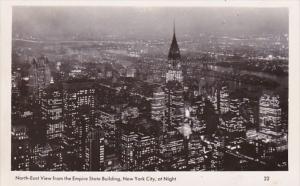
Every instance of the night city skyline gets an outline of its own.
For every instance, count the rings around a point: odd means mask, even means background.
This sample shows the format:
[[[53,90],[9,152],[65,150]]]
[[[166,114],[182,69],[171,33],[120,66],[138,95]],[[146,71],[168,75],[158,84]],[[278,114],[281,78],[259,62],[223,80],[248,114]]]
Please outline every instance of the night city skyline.
[[[36,171],[283,171],[288,171],[288,81],[289,69],[288,8],[206,8],[104,7],[13,7],[12,58],[12,128],[11,170]]]

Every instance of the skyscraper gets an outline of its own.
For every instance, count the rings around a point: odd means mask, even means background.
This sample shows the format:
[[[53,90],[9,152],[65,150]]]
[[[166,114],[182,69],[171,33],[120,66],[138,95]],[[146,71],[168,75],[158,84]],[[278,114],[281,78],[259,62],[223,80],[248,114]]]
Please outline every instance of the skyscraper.
[[[96,127],[98,128],[91,128],[88,133],[86,140],[85,157],[85,161],[84,170],[91,171],[99,171],[104,170],[104,134],[100,127]]]
[[[20,122],[18,121],[12,121],[14,122],[18,124],[19,125],[16,125],[12,126],[12,147],[11,151],[12,153],[12,161],[11,159],[12,166],[12,170],[21,170],[25,171],[29,170],[29,165],[30,151],[29,144],[28,127]]]
[[[156,165],[157,159],[157,141],[154,136],[145,134],[143,133],[138,133],[138,136],[136,140],[135,147],[135,163],[136,165],[135,170],[154,170]]]
[[[163,140],[160,142],[159,147],[158,155],[160,159],[159,168],[161,170],[178,170],[178,169],[180,165],[179,160],[185,157],[183,152],[184,150],[184,137],[178,130],[174,129],[172,130],[168,130],[164,136],[163,135]]]
[[[121,138],[120,146],[121,154],[120,153],[121,159],[121,164],[125,170],[133,170],[135,166],[135,149],[136,139],[138,138],[138,134],[135,133],[135,132],[127,130],[123,130],[125,131],[122,131]]]
[[[63,127],[63,117],[62,113],[63,109],[63,99],[61,87],[57,85],[51,84],[50,86],[43,90],[41,102],[42,118],[46,126],[46,131],[47,139],[62,138],[64,125]]]
[[[175,23],[174,25],[172,42],[169,50],[168,59],[168,70],[166,74],[166,82],[173,81],[183,82],[183,78],[181,66],[180,62],[181,58],[180,52],[177,41],[175,31]]]
[[[95,90],[93,82],[85,80],[80,80],[72,81],[73,80],[63,83],[63,93],[64,113],[63,115],[65,120],[64,127],[64,133],[66,148],[66,153],[67,167],[71,170],[82,170],[84,163],[84,156],[86,145],[86,140],[89,129],[95,125],[94,112],[95,114]]]
[[[225,86],[223,86],[220,91],[220,113],[223,114],[229,111],[230,107],[230,103],[229,96],[228,88]]]
[[[178,124],[184,117],[184,110],[183,89],[183,84],[182,86],[183,80],[182,71],[180,61],[181,59],[180,52],[177,41],[175,31],[175,24],[174,24],[172,41],[169,52],[168,57],[169,66],[166,74],[166,78],[167,104],[168,108],[167,111],[168,117],[168,121],[169,125],[178,125]]]
[[[39,101],[40,101],[42,92],[42,89],[46,87],[50,84],[51,80],[51,71],[50,71],[48,58],[46,56],[42,56],[38,58],[34,58],[31,64],[31,67],[29,71],[29,85],[33,94],[37,99]]]
[[[153,96],[151,102],[151,118],[155,120],[162,120],[163,115],[164,117],[165,107],[165,94],[161,87],[156,87],[158,88],[154,88],[153,92]]]
[[[177,125],[183,120],[184,116],[184,109],[183,90],[183,86],[178,82],[174,81],[170,81],[167,85],[167,104],[168,108],[167,112],[168,112],[169,121],[170,125]]]
[[[282,130],[281,115],[280,100],[278,95],[271,94],[267,93],[265,93],[260,97],[259,104],[259,125],[262,130],[262,128],[264,129],[276,132],[280,132]]]
[[[188,166],[189,166],[191,170],[195,170],[197,171],[201,170],[205,170],[205,165],[204,160],[205,162],[204,153],[204,148],[202,142],[201,136],[196,133],[193,134],[195,135],[191,135],[189,140],[188,143]]]

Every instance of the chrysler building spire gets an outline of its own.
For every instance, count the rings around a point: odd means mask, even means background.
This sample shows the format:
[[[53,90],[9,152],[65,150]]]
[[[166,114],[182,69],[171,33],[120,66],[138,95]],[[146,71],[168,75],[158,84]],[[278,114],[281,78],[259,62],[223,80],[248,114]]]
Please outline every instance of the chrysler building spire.
[[[172,41],[169,52],[168,57],[169,60],[180,60],[180,58],[181,58],[179,49],[176,37],[175,30],[175,22],[174,20],[173,27],[173,36]]]
[[[183,78],[182,71],[180,63],[181,59],[180,52],[177,41],[175,31],[175,22],[174,20],[173,31],[173,36],[171,45],[169,50],[168,59],[169,68],[166,74],[166,82],[173,81],[175,81],[181,83],[183,82]]]

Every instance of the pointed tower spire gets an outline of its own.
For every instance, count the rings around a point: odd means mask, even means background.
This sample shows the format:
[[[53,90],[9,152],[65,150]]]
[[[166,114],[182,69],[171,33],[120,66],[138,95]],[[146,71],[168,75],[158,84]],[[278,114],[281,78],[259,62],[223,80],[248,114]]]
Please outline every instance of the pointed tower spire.
[[[174,18],[173,27],[173,36],[172,41],[169,52],[168,57],[169,60],[179,60],[181,58],[179,49],[176,37],[175,30],[175,20]]]
[[[173,33],[175,36],[175,19],[174,17],[173,24]]]

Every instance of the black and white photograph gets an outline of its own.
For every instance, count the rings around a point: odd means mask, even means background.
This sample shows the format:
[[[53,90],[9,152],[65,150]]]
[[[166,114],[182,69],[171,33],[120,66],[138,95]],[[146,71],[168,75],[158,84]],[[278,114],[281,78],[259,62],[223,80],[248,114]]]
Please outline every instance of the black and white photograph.
[[[12,11],[11,89],[11,171],[185,171],[288,171],[289,96],[289,9],[282,7],[269,8],[257,7],[102,7],[13,6]]]

